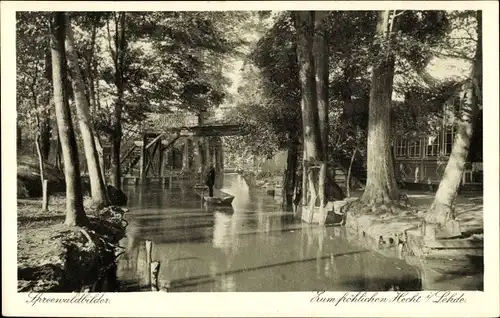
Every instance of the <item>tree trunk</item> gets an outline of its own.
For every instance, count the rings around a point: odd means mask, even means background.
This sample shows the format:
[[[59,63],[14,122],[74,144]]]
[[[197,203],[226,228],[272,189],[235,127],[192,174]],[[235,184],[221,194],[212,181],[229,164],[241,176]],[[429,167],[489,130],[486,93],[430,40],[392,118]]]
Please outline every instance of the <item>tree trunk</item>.
[[[350,162],[350,164],[348,170],[346,181],[346,187],[347,197],[350,197],[350,182],[351,176],[352,166],[354,162],[355,157],[357,150],[357,148],[355,148],[352,155]]]
[[[40,124],[40,144],[42,157],[44,162],[48,162],[50,154],[51,146],[52,133],[51,118],[51,109],[53,109],[53,99],[49,96],[46,101],[47,105],[47,110],[43,113]],[[46,50],[45,55],[44,76],[52,85],[52,75],[51,54],[50,50]]]
[[[369,110],[369,117],[367,151],[367,178],[366,187],[361,199],[364,204],[371,206],[373,210],[384,204],[389,206],[394,200],[398,200],[398,189],[394,173],[391,151],[391,145],[390,141],[391,127],[390,117],[394,71],[394,57],[387,47],[383,47],[372,70],[372,81],[370,93]],[[391,24],[389,11],[380,11],[377,26],[377,33],[386,38],[390,37],[392,31],[388,29]]]
[[[298,148],[296,137],[294,138],[290,138],[289,145],[287,153],[287,164],[283,180],[282,190],[283,206],[282,205],[283,210],[288,210],[293,207],[293,203],[295,187],[297,182],[297,178]]]
[[[20,150],[22,146],[22,129],[18,121],[16,124],[16,138],[17,152],[19,153]]]
[[[62,155],[61,142],[58,131],[56,135],[57,139],[56,142],[56,146],[55,163],[55,167],[59,170],[62,170]]]
[[[318,114],[316,93],[315,72],[312,50],[314,27],[313,23],[314,19],[314,12],[304,11],[295,12],[296,16],[297,42],[297,56],[300,69],[299,76],[302,94],[301,101],[302,120],[303,124],[304,150],[304,160],[308,161],[312,159],[316,161],[322,148],[317,146],[322,144],[318,124],[319,119]]]
[[[99,162],[100,169],[104,183],[106,184],[106,173],[104,161],[104,152],[101,139],[98,133],[97,133],[94,128],[94,139],[97,153]]]
[[[97,71],[97,62],[95,58],[96,37],[97,33],[97,26],[95,23],[92,25],[91,42],[91,49],[89,55],[89,63],[88,67],[89,71],[88,78],[90,94],[91,109],[95,112],[100,106],[97,94],[99,89],[98,85],[98,81],[95,80],[95,75]],[[103,180],[106,185],[106,172],[104,162],[104,153],[100,136],[99,135],[94,126],[92,130],[94,133],[94,140],[98,156],[99,164]]]
[[[113,132],[111,136],[111,184],[117,189],[121,190],[120,152],[122,131],[121,121],[122,119],[122,113],[124,94],[124,89],[125,85],[124,80],[124,57],[126,48],[125,29],[125,12],[121,12],[116,19],[116,23],[115,62],[115,84],[117,91],[117,99],[114,106],[112,121],[112,128]]]
[[[329,97],[328,90],[329,78],[328,49],[328,45],[326,41],[326,31],[324,25],[324,20],[326,15],[326,11],[315,11],[315,21],[313,51],[316,79],[317,104],[319,125],[319,130],[321,138],[321,143],[323,147],[323,161],[327,162],[328,144],[328,113]]]
[[[316,92],[314,59],[312,55],[315,14],[314,12],[302,11],[295,13],[295,18],[297,34],[297,56],[299,68],[299,78],[302,92],[301,105],[303,129],[304,150],[303,163],[304,182],[303,189],[303,218],[306,222],[313,223],[313,214],[319,198],[320,210],[320,216],[323,215],[324,201],[324,179],[326,176],[326,166],[323,160],[323,146],[321,140],[321,134],[319,128],[319,118]],[[321,217],[320,223],[324,222]],[[323,182],[319,181],[323,178]]]
[[[329,77],[328,48],[326,31],[324,26],[326,14],[326,11],[315,11],[314,30],[313,53],[314,59],[316,84],[317,100],[318,122],[320,138],[320,144],[322,148],[319,166],[320,165],[318,185],[320,208],[320,217],[321,223],[327,217],[323,214],[327,213],[324,208],[327,202],[325,196],[327,172],[328,155],[328,129],[329,125],[328,114],[329,96],[328,91]]]
[[[47,185],[48,183],[44,176],[44,165],[45,165],[42,153],[42,149],[40,139],[41,141],[41,136],[39,132],[37,132],[35,138],[35,140],[37,151],[39,162],[40,177],[41,181],[42,189],[42,211],[47,211],[48,209],[48,200]],[[37,115],[37,122],[39,121]]]
[[[342,82],[341,95],[341,99],[343,103],[343,115],[346,120],[350,122],[354,122],[353,117],[352,93],[351,87],[351,83],[353,75],[353,70],[352,65],[347,65],[343,68],[342,75]]]
[[[50,153],[51,133],[51,131],[50,120],[48,112],[41,118],[40,129],[40,148],[43,161],[46,162],[48,161]]]
[[[95,80],[94,71],[95,71],[94,67],[95,63],[94,64],[95,54],[96,41],[97,29],[97,24],[93,22],[92,26],[91,37],[91,47],[88,58],[88,63],[87,67],[88,71],[88,77],[87,77],[90,95],[91,109],[95,111],[97,106],[96,95]]]
[[[474,124],[477,113],[478,104],[481,99],[482,81],[482,20],[481,11],[477,11],[477,28],[478,38],[474,60],[469,83],[467,84],[461,105],[460,115],[457,125],[457,134],[455,138],[450,156],[433,203],[425,218],[428,223],[443,225],[450,220],[454,220],[454,204],[462,178],[464,169],[469,151],[470,144],[474,128]]]
[[[222,187],[224,183],[224,160],[222,142],[220,138],[221,137],[214,137],[214,159],[216,174],[216,188],[222,188]]]
[[[66,190],[66,215],[65,224],[72,226],[79,226],[88,224],[88,220],[84,212],[78,153],[69,104],[64,84],[66,77],[64,41],[65,39],[65,13],[61,12],[55,12],[51,21],[51,52],[52,56],[54,101],[55,106],[56,116],[64,163]]]
[[[42,154],[42,150],[40,140],[40,135],[37,131],[35,138],[36,147],[39,161],[39,166],[40,176],[42,187],[43,189],[44,178],[45,180],[44,171],[44,162]]]
[[[74,43],[74,39],[71,25],[69,20],[66,15],[66,45],[69,68],[71,75],[75,99],[76,111],[83,142],[90,182],[93,205],[97,208],[101,208],[109,204],[107,193],[100,166],[93,133],[88,100],[85,95],[85,86],[78,63],[78,58]]]

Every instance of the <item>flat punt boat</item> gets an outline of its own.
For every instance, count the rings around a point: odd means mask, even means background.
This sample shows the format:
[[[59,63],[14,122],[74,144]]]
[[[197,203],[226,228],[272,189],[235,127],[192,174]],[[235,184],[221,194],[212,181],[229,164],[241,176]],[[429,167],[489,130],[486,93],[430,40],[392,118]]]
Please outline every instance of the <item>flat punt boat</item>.
[[[217,189],[214,189],[213,197],[209,197],[208,187],[203,188],[199,188],[195,187],[195,191],[207,204],[223,206],[231,206],[232,202],[233,201],[235,197],[225,192],[221,191]]]

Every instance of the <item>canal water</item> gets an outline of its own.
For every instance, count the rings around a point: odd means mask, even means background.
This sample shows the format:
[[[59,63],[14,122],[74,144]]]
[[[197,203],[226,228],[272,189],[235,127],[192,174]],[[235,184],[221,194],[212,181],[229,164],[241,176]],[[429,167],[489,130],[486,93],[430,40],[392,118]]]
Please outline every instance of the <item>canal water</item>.
[[[125,215],[128,222],[127,235],[120,244],[125,250],[118,258],[117,276],[120,283],[120,291],[150,290],[150,260],[160,262],[158,281],[160,289],[176,292],[271,292],[328,290],[333,291],[386,291],[392,288],[403,290],[421,290],[421,282],[418,269],[408,265],[402,260],[383,257],[365,248],[353,245],[344,238],[343,227],[311,226],[300,222],[291,212],[282,212],[275,200],[258,189],[250,189],[242,176],[228,173],[225,177],[223,190],[235,196],[232,208],[206,207],[188,184],[181,181],[172,185],[171,189],[159,185],[131,186],[124,190],[129,198],[129,212]],[[147,256],[146,241],[152,241],[152,253]]]

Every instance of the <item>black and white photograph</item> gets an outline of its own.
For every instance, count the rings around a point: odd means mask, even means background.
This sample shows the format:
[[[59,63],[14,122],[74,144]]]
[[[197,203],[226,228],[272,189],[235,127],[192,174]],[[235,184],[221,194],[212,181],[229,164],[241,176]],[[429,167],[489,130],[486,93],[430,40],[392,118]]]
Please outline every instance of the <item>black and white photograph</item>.
[[[138,1],[133,11],[115,1],[114,10],[88,1],[86,9],[16,10],[10,45],[15,45],[15,65],[12,59],[8,80],[3,55],[7,49],[2,38],[2,82],[11,81],[10,104],[2,99],[2,122],[9,121],[13,131],[2,131],[2,174],[7,169],[17,182],[2,179],[3,199],[8,188],[12,207],[2,209],[13,221],[3,225],[13,231],[7,243],[16,259],[16,292],[32,310],[68,293],[89,305],[109,303],[110,312],[98,312],[102,316],[113,315],[110,295],[137,294],[136,308],[148,295],[173,307],[172,297],[216,292],[222,298],[235,292],[273,293],[303,292],[306,305],[330,309],[330,316],[345,302],[353,316],[359,303],[420,302],[418,292],[434,292],[425,297],[449,306],[466,302],[467,292],[485,292],[488,278],[484,271],[498,271],[498,248],[489,250],[491,262],[485,261],[485,232],[498,241],[498,122],[498,100],[489,100],[484,88],[493,86],[498,96],[498,62],[488,64],[486,26],[498,29],[482,8],[398,8],[335,8],[335,0],[325,8],[300,6],[298,10],[277,6],[246,10],[233,3],[231,10],[201,10],[185,1],[186,10],[171,10],[163,2],[160,10],[143,9]],[[402,316],[419,307],[415,304],[399,311]],[[491,213],[496,228],[485,230]],[[8,139],[14,152],[3,148]],[[52,312],[58,314],[56,300]]]

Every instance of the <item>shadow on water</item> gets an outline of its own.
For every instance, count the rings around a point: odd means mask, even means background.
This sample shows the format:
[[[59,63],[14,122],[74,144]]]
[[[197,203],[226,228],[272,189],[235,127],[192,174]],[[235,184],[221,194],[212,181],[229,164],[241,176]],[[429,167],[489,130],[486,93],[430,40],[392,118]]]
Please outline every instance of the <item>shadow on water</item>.
[[[187,183],[180,182],[173,185],[171,189],[153,185],[127,188],[130,212],[126,216],[129,223],[126,237],[121,244],[126,250],[118,259],[118,278],[120,282],[120,291],[130,291],[147,290],[150,283],[149,266],[152,259],[161,262],[158,278],[160,286],[169,286],[169,290],[174,292],[189,291],[303,291],[326,290],[359,291],[385,291],[396,285],[401,290],[422,290],[421,273],[417,268],[408,265],[402,260],[387,258],[368,250],[350,244],[344,237],[344,228],[303,225],[291,212],[283,212],[273,198],[264,194],[258,190],[250,189],[240,175],[230,174],[225,176],[223,190],[235,196],[232,207],[206,207]],[[152,241],[153,247],[150,259],[146,251],[145,240]]]

